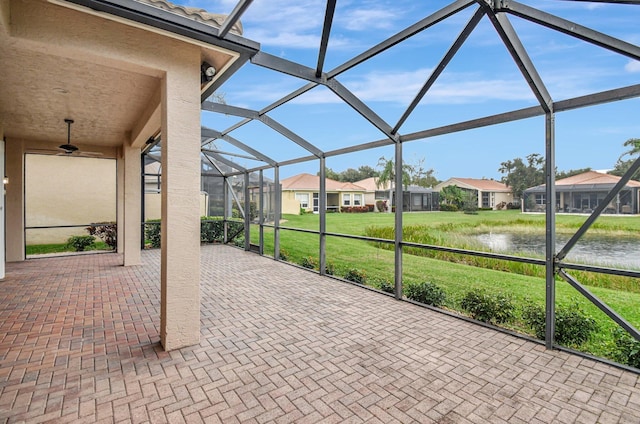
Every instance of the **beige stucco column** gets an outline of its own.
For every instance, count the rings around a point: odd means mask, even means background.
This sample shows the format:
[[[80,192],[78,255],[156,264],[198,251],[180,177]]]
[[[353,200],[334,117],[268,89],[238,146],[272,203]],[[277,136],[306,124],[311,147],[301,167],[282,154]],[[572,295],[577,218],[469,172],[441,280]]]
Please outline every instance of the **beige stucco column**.
[[[25,247],[24,232],[24,183],[23,179],[24,173],[24,144],[22,140],[8,139],[5,146],[6,150],[5,156],[6,164],[6,175],[9,179],[9,183],[6,187],[6,262],[21,261],[25,259],[24,245]]]
[[[141,263],[140,243],[141,229],[140,225],[141,215],[141,191],[140,158],[140,149],[125,145],[123,148],[123,155],[124,179],[123,183],[124,199],[123,223],[124,229],[124,242],[123,246],[124,260],[124,266],[137,265]]]
[[[162,239],[161,268],[161,342],[166,351],[199,343],[200,337],[200,228],[199,205],[200,179],[200,103],[199,80],[199,58],[191,56],[194,60],[187,61],[168,71],[162,82],[162,177],[161,188],[162,200],[161,235]]]
[[[116,170],[117,170],[116,177],[116,197],[117,195],[116,202],[117,208],[116,212],[117,232],[117,245],[116,249],[119,254],[124,252],[124,209],[125,206],[124,201],[124,159],[122,149],[119,149],[116,160],[117,161]]]

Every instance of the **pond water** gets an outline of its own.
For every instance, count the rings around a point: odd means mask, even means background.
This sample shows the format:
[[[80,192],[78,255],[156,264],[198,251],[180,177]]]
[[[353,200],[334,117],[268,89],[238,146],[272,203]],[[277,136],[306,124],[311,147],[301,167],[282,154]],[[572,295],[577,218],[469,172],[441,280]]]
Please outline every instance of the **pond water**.
[[[577,262],[591,265],[610,266],[620,268],[640,269],[640,239],[636,237],[584,235],[571,250],[565,259],[569,262]],[[545,255],[545,235],[535,234],[497,233],[492,232],[475,236],[475,240],[495,252],[508,253],[521,252],[534,253],[540,255]],[[556,235],[556,251],[560,250],[571,237],[567,235]]]

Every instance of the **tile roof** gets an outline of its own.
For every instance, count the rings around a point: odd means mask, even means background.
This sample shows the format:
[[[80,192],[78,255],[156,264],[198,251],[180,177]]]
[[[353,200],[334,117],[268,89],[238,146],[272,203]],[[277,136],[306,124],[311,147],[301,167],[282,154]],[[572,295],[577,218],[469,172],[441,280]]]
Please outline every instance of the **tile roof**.
[[[356,181],[354,184],[364,188],[368,191],[383,190],[388,190],[391,183],[387,182],[379,186],[379,188],[377,184],[377,178],[375,177],[370,177],[359,181]]]
[[[313,175],[306,173],[303,173],[281,180],[282,190],[318,190],[320,185],[320,180],[319,176]],[[326,180],[326,191],[366,191],[365,188],[353,183],[336,181],[328,178]]]
[[[482,191],[505,192],[509,192],[512,190],[506,185],[498,181],[489,179],[485,179],[463,178],[453,177],[455,178],[450,178],[447,182],[457,183],[471,187]]]
[[[135,1],[153,6],[164,10],[187,18],[199,22],[218,28],[221,27],[227,15],[211,13],[205,10],[200,8],[183,6],[174,4],[166,0],[135,0]],[[233,26],[230,31],[238,35],[242,35],[243,29],[239,20]]]
[[[562,179],[556,181],[556,186],[577,185],[613,184],[614,185],[622,178],[620,177],[595,171],[588,171],[583,173]],[[640,187],[640,182],[631,179],[626,185],[632,187]]]

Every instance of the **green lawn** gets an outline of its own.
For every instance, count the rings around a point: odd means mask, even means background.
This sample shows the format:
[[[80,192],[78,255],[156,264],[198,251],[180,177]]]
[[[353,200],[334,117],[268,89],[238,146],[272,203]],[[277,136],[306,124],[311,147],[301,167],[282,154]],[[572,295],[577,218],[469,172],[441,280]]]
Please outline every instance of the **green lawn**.
[[[74,248],[69,246],[66,244],[40,244],[36,245],[26,245],[26,255],[28,256],[32,255],[45,254],[57,253],[74,252]],[[86,251],[101,250],[111,250],[111,248],[101,241],[96,241],[94,245],[87,248]]]
[[[544,306],[545,292],[545,280],[541,278],[482,268],[417,256],[403,254],[403,282],[431,281],[445,289],[448,297],[446,308],[458,311],[461,296],[472,288],[481,288],[510,295],[519,307],[530,301]],[[435,227],[446,226],[457,231],[482,231],[482,227],[489,228],[500,227],[521,230],[525,227],[532,231],[544,231],[545,215],[526,215],[516,211],[482,211],[477,215],[447,212],[429,213],[405,213],[403,217],[404,225],[425,225]],[[327,260],[336,267],[335,275],[342,276],[346,270],[356,267],[367,273],[367,284],[375,286],[377,282],[384,279],[393,282],[394,268],[394,252],[378,248],[364,241],[327,236]],[[585,352],[604,357],[610,357],[613,344],[612,330],[617,327],[608,317],[583,297],[566,282],[558,280],[556,287],[557,304],[564,305],[576,304],[599,323],[600,330],[592,340],[577,348]],[[367,226],[393,227],[394,214],[366,213],[362,214],[327,214],[327,232],[364,236]],[[640,293],[631,292],[600,287],[590,287],[589,289],[635,326],[640,327]],[[318,235],[285,230],[281,230],[281,250],[285,251],[290,262],[299,264],[304,257],[317,258],[319,249]],[[640,217],[601,217],[591,231],[611,233],[638,234],[640,229]],[[318,215],[285,215],[281,225],[287,227],[317,230],[319,221]],[[557,215],[557,232],[575,232],[587,217],[581,216]],[[532,335],[531,330],[519,318],[505,327]],[[273,254],[273,230],[265,229],[265,254]],[[257,244],[258,238],[257,226],[252,231],[252,242]]]

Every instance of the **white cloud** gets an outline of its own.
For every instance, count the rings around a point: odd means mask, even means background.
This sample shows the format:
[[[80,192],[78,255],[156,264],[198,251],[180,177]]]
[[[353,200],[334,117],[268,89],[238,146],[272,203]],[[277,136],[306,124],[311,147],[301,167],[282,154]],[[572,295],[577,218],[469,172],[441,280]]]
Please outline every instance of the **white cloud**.
[[[535,98],[524,81],[517,78],[513,80],[495,79],[477,79],[471,74],[451,74],[442,76],[441,80],[436,83],[425,97],[428,102],[438,104],[452,104],[475,103],[497,100],[530,100]],[[413,100],[430,74],[430,69],[420,69],[415,71],[403,72],[372,72],[364,75],[360,78],[346,80],[342,83],[364,102],[376,102],[393,103],[406,106]],[[294,101],[300,104],[333,104],[343,102],[337,96],[328,90],[312,90]]]
[[[625,66],[625,71],[632,73],[640,72],[640,61],[634,60],[630,60]]]
[[[391,27],[391,21],[394,17],[394,14],[387,9],[355,9],[349,11],[337,21],[347,29],[353,31],[358,31],[376,29],[386,29]]]

